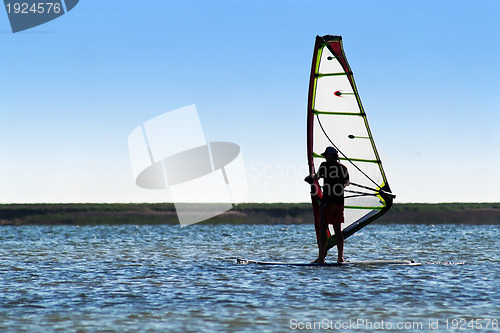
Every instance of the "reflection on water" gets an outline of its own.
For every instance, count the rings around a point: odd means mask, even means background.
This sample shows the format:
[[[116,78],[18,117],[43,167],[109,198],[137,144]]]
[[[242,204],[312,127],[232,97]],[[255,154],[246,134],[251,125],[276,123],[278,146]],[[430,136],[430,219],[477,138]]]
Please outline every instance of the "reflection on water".
[[[0,228],[0,331],[8,331],[160,331],[196,332],[203,331],[285,331],[315,322],[337,325],[358,320],[375,323],[417,322],[429,331],[429,320],[439,321],[439,330],[445,331],[445,320],[489,318],[498,320],[500,293],[498,286],[500,275],[500,228],[496,226],[441,225],[437,226],[387,225],[371,225],[345,241],[347,260],[412,259],[423,263],[466,262],[466,265],[431,264],[415,267],[393,266],[371,267],[297,267],[237,265],[234,260],[239,257],[263,260],[288,261],[311,261],[317,253],[312,225],[266,226],[195,225],[185,228],[177,226],[8,226]]]

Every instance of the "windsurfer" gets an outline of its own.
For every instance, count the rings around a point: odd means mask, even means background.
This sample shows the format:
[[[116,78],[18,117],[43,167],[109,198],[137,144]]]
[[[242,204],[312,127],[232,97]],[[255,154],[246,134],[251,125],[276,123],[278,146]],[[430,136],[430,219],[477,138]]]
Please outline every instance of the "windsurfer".
[[[344,222],[344,187],[349,184],[349,174],[347,169],[344,165],[340,163],[337,150],[333,147],[327,147],[325,151],[322,155],[327,160],[320,165],[317,173],[309,176],[305,179],[308,183],[322,178],[324,179],[323,188],[323,197],[321,201],[321,210],[318,240],[319,256],[313,263],[324,263],[327,251],[327,233],[328,223],[333,226],[338,253],[338,257],[337,262],[344,262],[343,253],[344,238],[340,224]]]

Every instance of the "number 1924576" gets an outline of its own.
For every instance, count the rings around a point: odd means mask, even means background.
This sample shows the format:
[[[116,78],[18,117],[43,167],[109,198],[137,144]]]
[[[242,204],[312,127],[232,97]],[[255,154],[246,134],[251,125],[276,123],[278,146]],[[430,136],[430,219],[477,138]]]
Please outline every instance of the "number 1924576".
[[[495,330],[499,328],[498,319],[472,319],[468,320],[464,319],[445,319],[446,329],[462,330],[466,330],[471,329],[469,330],[482,329],[493,329]]]
[[[15,3],[7,3],[6,6],[8,14],[14,13],[15,14],[43,14],[56,13],[56,14],[60,13],[62,9],[60,3],[49,2],[33,3],[34,4],[23,3],[13,2]]]

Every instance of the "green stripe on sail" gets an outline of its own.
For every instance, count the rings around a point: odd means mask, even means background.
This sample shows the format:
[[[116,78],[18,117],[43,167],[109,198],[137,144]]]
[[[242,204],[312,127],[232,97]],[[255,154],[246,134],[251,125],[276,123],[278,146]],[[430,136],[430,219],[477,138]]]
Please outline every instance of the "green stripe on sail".
[[[346,206],[343,208],[348,209],[357,209],[374,210],[381,210],[385,208],[385,206],[372,207],[360,206]]]
[[[355,158],[351,158],[339,157],[340,160],[349,161],[360,162],[371,163],[380,164],[381,162],[382,161],[374,160],[365,159]],[[324,156],[321,155],[316,153],[317,152],[313,152],[313,157],[316,158],[323,158],[324,160]]]
[[[330,115],[339,115],[356,116],[364,116],[364,113],[343,112],[337,112],[323,111],[313,110],[313,112],[316,116],[317,114]]]
[[[319,70],[322,52],[323,52],[323,48],[319,48],[321,49],[318,49],[317,58],[315,66],[315,72],[316,74]],[[311,108],[314,110],[315,103],[316,97],[317,82],[317,78],[315,78],[313,84],[313,96]]]
[[[349,74],[344,72],[342,73],[323,73],[325,74],[319,73],[314,76],[317,78],[333,76],[344,76]]]
[[[362,162],[371,163],[379,164],[382,162],[379,160],[371,160],[365,159],[351,158],[347,158],[341,157],[338,159],[342,160],[358,162]]]

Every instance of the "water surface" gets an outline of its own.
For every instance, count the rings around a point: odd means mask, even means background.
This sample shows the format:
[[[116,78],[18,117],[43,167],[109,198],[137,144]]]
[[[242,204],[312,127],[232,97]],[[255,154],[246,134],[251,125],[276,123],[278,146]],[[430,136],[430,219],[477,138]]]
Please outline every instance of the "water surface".
[[[221,332],[285,332],[308,327],[349,331],[408,331],[396,325],[412,325],[414,331],[460,331],[460,324],[478,319],[500,320],[500,227],[493,226],[442,225],[438,226],[386,225],[370,225],[346,241],[346,260],[413,259],[426,265],[416,267],[402,266],[335,267],[297,267],[236,265],[236,258],[281,261],[310,261],[318,255],[312,225],[195,225],[184,228],[177,226],[124,225],[117,226],[5,226],[0,228],[0,332],[62,332],[70,331],[93,332]],[[492,322],[479,330],[475,323],[466,330],[499,332]],[[442,264],[465,261],[465,265]],[[334,248],[330,260],[336,257]]]

